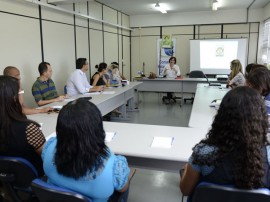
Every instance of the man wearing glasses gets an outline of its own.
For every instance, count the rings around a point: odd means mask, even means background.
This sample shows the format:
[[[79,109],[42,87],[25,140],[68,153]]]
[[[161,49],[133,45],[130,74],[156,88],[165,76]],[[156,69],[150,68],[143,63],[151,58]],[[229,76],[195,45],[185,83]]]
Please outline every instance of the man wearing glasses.
[[[24,103],[23,102],[23,96],[24,90],[21,89],[19,92],[20,100],[22,107],[23,113],[27,115],[41,113],[46,113],[53,108],[50,107],[42,108],[41,109],[31,108],[26,107]],[[21,76],[20,78],[20,73],[19,69],[13,66],[7,66],[4,70],[2,75],[9,76],[13,77],[19,80],[20,83]]]

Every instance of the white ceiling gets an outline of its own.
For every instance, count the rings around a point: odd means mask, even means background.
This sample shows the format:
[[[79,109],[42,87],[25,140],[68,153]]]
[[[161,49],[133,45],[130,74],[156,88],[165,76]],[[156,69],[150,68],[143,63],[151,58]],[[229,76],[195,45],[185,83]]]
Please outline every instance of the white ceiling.
[[[153,8],[156,3],[158,3],[161,5],[165,4],[167,8],[168,13],[182,12],[203,11],[210,11],[211,9],[212,0],[98,0],[96,1],[108,6],[124,13],[128,15],[137,15],[154,14],[161,13]],[[220,10],[243,9],[247,9],[249,6],[251,9],[256,8],[262,8],[266,6],[270,1],[270,0],[218,0],[221,5]],[[61,4],[84,2],[89,1],[89,0],[48,0],[48,3]]]

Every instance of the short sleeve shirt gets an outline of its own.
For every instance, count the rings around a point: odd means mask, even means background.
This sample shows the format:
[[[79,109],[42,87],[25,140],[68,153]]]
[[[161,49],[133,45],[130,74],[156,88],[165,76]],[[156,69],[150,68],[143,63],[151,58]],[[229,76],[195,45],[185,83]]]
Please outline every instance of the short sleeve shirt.
[[[32,88],[32,94],[34,97],[36,102],[39,102],[41,100],[48,100],[53,99],[58,97],[58,93],[57,93],[55,85],[52,79],[50,79],[46,81],[41,81],[38,77],[37,79],[33,85]]]

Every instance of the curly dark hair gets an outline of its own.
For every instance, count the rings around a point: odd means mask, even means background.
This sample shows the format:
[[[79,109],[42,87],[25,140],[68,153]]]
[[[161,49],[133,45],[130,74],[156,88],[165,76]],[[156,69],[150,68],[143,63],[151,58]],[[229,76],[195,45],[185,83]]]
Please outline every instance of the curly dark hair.
[[[270,93],[270,70],[264,67],[259,67],[250,72],[250,73],[246,79],[247,84],[258,91],[261,95],[265,96]]]
[[[262,177],[264,176],[262,148],[268,143],[266,138],[268,123],[266,110],[262,98],[256,90],[246,86],[238,87],[230,91],[224,96],[217,114],[205,139],[203,140],[193,148],[200,147],[205,144],[215,146],[217,149],[212,153],[203,157],[195,152],[192,154],[195,164],[202,165],[217,165],[228,155],[232,154],[232,160],[234,168],[233,171],[233,179],[237,187],[242,188],[249,189],[263,187]]]
[[[86,175],[88,172],[97,171],[104,166],[103,162],[109,155],[109,151],[104,141],[105,139],[105,132],[103,128],[102,115],[98,108],[92,103],[82,98],[77,99],[77,100],[70,102],[62,108],[59,114],[56,127],[57,139],[55,158],[55,164],[58,172],[65,176],[77,179]]]

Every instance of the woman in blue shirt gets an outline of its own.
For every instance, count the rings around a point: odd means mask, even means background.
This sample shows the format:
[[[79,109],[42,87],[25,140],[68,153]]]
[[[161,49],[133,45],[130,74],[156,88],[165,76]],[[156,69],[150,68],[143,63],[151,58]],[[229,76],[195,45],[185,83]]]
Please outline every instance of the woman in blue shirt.
[[[44,171],[48,178],[48,182],[66,188],[70,189],[92,198],[94,202],[106,202],[114,192],[124,192],[128,189],[129,183],[129,179],[128,179],[130,171],[125,157],[114,155],[105,144],[105,133],[103,127],[102,117],[100,112],[94,104],[84,99],[77,99],[77,100],[70,102],[61,109],[58,117],[56,129],[57,136],[55,138],[51,138],[45,145],[42,154]],[[127,200],[127,195],[126,197],[123,201]]]
[[[246,189],[251,189],[265,187],[270,188],[270,168],[269,164],[270,154],[270,148],[266,138],[267,130],[267,115],[263,101],[257,91],[247,86],[241,86],[230,91],[224,96],[217,114],[205,139],[201,141],[193,148],[193,152],[186,165],[180,183],[180,189],[184,195],[191,195],[197,184],[202,181],[220,184],[225,184],[234,185],[239,188]]]

